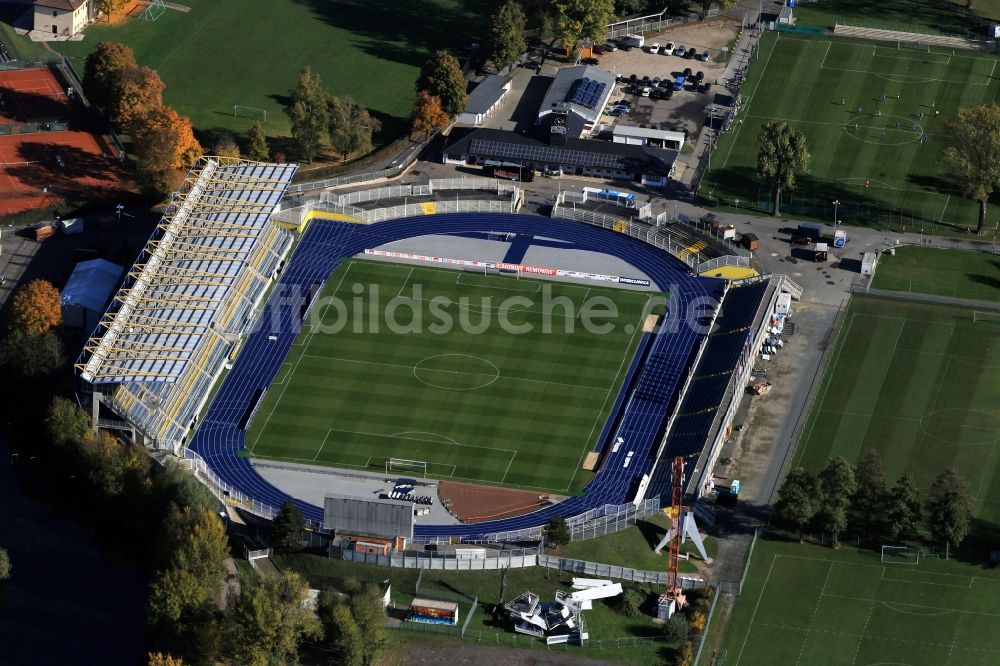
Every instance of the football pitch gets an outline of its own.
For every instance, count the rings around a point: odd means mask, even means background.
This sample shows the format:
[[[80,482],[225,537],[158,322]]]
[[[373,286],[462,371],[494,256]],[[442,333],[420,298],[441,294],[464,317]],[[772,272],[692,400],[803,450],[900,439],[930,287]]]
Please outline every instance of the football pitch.
[[[885,254],[880,257],[872,288],[987,301],[1000,301],[1000,256],[986,253],[912,246],[896,248],[894,256]]]
[[[995,570],[944,560],[921,560],[915,564],[883,563],[878,553],[765,540],[758,540],[747,580],[728,626],[719,666],[753,666],[821,664],[825,666],[939,666],[943,665],[986,666],[1000,662],[1000,578]]]
[[[759,131],[766,121],[784,121],[805,134],[811,155],[810,174],[799,177],[796,191],[783,193],[782,213],[833,221],[835,200],[837,217],[846,224],[869,224],[910,231],[945,232],[977,224],[978,205],[963,198],[940,160],[945,146],[944,123],[962,107],[994,102],[1000,89],[996,57],[985,53],[833,38],[813,38],[772,32],[765,34],[742,87],[743,106],[730,131],[721,134],[711,161],[712,167],[698,190],[708,203],[770,212],[769,187],[755,173]],[[1000,208],[991,204],[987,219],[997,218]]]
[[[300,71],[308,66],[321,77],[326,88],[334,95],[349,95],[372,111],[383,124],[383,135],[392,137],[403,129],[415,98],[414,86],[421,64],[438,48],[448,48],[461,57],[487,26],[487,4],[473,0],[426,0],[422,2],[343,0],[184,0],[188,13],[169,9],[155,22],[132,18],[110,25],[100,21],[88,27],[83,41],[52,42],[54,47],[71,58],[79,73],[84,71],[84,59],[100,41],[124,42],[134,50],[138,63],[156,70],[166,85],[163,100],[191,119],[195,129],[204,132],[222,131],[245,132],[256,120],[233,115],[235,104],[267,111],[265,126],[269,137],[289,134],[289,121],[283,110]],[[287,150],[279,144],[271,150]]]
[[[968,481],[976,517],[991,524],[1000,523],[1000,377],[1000,317],[975,320],[971,309],[853,296],[828,367],[796,451],[795,463],[817,473],[832,456],[842,456],[852,462],[866,449],[876,449],[884,459],[889,483],[905,473],[913,473],[922,492],[926,493],[937,474],[946,467],[954,467]]]
[[[340,467],[384,471],[388,457],[423,461],[428,476],[566,493],[580,489],[593,475],[580,469],[585,454],[593,449],[642,336],[643,323],[659,294],[382,262],[351,260],[331,275],[247,432],[247,448],[252,456]]]

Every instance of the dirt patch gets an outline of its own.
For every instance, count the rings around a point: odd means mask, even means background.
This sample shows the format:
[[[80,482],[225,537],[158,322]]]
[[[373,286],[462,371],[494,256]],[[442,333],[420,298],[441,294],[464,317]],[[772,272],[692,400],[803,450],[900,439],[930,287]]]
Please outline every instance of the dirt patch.
[[[561,500],[561,497],[536,492],[441,480],[438,486],[438,494],[443,505],[462,522],[471,523],[520,515],[531,512]]]

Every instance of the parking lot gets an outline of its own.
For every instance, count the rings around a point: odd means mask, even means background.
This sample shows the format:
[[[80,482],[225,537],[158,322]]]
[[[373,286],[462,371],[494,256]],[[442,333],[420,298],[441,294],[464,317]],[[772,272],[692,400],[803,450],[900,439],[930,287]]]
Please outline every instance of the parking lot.
[[[659,126],[696,135],[706,119],[706,111],[715,101],[715,95],[725,92],[721,79],[726,67],[726,59],[722,48],[727,46],[737,34],[739,23],[726,18],[681,26],[656,34],[646,34],[644,48],[620,49],[598,55],[600,67],[624,78],[617,86],[611,102],[627,99],[632,103],[631,111],[618,117],[606,113],[601,122],[609,129],[616,123]],[[644,86],[659,91],[674,87],[666,82],[656,87],[641,84],[643,77],[648,77],[649,85],[657,78],[673,81],[678,74],[683,74],[685,69],[691,69],[692,79],[702,72],[702,83],[710,86],[708,93],[696,92],[690,80],[678,91],[663,92],[662,97],[669,95],[669,100],[642,96],[639,92]],[[689,50],[693,48],[699,56],[708,50],[709,60],[705,61],[673,55],[651,54],[648,47],[655,42],[664,47],[671,43],[677,50],[682,44]],[[638,85],[631,83],[632,74],[636,76]]]

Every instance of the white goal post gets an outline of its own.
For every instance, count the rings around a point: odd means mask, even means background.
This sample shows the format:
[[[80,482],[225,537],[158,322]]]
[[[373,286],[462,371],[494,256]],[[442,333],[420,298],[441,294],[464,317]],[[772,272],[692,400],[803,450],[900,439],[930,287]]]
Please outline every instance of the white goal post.
[[[902,564],[915,565],[919,563],[919,549],[907,546],[887,546],[883,545],[881,553],[881,562],[884,564]]]
[[[263,121],[267,121],[267,110],[248,106],[234,105],[234,116],[239,117],[245,117]]]
[[[1000,326],[1000,311],[987,311],[973,310],[973,323],[986,323]]]
[[[427,474],[427,465],[426,461],[395,458],[387,458],[385,465],[386,474],[402,473],[411,474],[420,474],[421,478],[426,478]]]

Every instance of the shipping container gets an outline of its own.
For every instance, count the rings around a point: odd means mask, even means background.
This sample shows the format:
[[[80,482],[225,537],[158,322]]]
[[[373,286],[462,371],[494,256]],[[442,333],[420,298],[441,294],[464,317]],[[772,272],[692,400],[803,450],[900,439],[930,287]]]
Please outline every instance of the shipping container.
[[[861,275],[872,275],[875,271],[878,259],[878,252],[864,252],[861,264]]]

